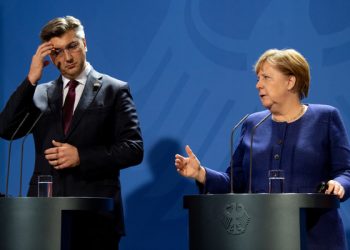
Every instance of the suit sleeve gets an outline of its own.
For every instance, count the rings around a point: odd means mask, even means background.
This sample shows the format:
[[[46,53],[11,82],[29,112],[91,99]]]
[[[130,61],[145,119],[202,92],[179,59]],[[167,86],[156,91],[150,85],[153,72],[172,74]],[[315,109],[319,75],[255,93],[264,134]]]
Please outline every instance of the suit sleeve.
[[[143,142],[136,109],[127,84],[118,90],[116,97],[116,104],[112,111],[115,113],[110,115],[113,117],[113,132],[109,135],[111,138],[111,142],[101,145],[79,149],[80,167],[83,172],[90,175],[94,173],[99,174],[103,173],[105,171],[113,173],[117,170],[139,164],[143,158]]]
[[[19,125],[25,117],[28,112],[30,114],[20,129],[14,139],[24,136],[39,111],[35,107],[33,101],[33,97],[36,87],[36,86],[31,85],[27,78],[21,84],[11,96],[7,103],[5,107],[0,114],[0,136],[5,139],[9,140]]]

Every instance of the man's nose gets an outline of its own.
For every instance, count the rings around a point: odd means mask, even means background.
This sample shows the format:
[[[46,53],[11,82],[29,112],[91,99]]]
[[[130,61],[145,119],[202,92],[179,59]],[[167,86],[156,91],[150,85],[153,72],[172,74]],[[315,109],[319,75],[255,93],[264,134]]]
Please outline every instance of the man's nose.
[[[70,53],[68,49],[64,49],[63,53],[64,53],[65,60],[68,61],[72,59],[71,53]]]

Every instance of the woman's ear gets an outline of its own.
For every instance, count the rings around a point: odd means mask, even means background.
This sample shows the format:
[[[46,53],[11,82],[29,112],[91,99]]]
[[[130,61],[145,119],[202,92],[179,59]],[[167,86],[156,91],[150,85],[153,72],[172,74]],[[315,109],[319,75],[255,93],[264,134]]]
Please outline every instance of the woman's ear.
[[[296,82],[296,77],[292,75],[293,76],[289,76],[288,83],[288,90],[293,90],[295,86]]]

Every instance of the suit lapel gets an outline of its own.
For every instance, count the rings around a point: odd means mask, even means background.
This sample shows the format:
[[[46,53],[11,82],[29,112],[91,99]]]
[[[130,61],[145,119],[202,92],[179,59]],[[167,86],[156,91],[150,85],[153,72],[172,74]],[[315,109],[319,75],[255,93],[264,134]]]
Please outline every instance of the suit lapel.
[[[69,130],[66,136],[67,138],[73,132],[79,123],[84,114],[86,110],[90,105],[92,103],[96,96],[99,91],[102,84],[102,75],[92,69],[89,74],[87,78],[87,81],[83,91],[82,95],[76,108],[73,116],[71,125]]]
[[[62,96],[62,92],[63,84],[61,76],[60,78],[52,82],[52,84],[47,88],[48,104],[49,107],[52,112],[56,112],[60,110],[61,110],[63,97]]]
[[[58,79],[52,82],[52,83],[47,89],[48,106],[52,114],[55,115],[57,122],[56,121],[57,131],[61,134],[63,134],[62,117],[62,110],[63,94],[62,96],[63,90],[63,86],[62,77],[59,77]]]

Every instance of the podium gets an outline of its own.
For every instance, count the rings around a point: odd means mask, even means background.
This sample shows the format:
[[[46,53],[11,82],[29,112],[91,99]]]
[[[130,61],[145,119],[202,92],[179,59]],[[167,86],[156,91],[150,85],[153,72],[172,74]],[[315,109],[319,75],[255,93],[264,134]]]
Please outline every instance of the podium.
[[[214,249],[227,250],[294,250],[305,249],[306,239],[305,216],[305,210],[312,208],[339,208],[339,201],[337,197],[333,195],[317,194],[307,194],[286,193],[282,194],[222,194],[190,195],[184,197],[184,208],[189,209],[189,250],[210,250]]]
[[[23,197],[19,198],[0,198],[0,250],[61,250],[62,242],[65,240],[63,236],[64,227],[68,223],[64,223],[64,211],[111,211],[113,208],[113,200],[109,198],[101,198],[55,197],[51,198]]]

